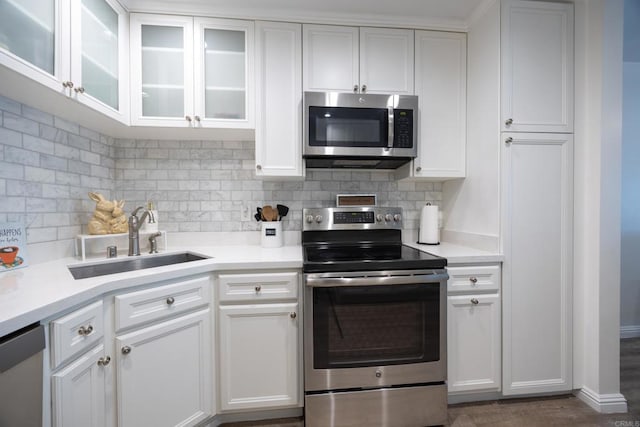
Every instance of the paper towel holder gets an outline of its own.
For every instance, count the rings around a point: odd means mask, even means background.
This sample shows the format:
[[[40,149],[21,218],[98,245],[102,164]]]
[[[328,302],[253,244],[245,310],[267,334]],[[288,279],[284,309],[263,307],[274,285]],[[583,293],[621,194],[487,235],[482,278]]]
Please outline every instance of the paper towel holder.
[[[435,246],[440,245],[440,234],[438,229],[438,242],[434,243],[421,242],[420,239],[420,232],[418,233],[418,237],[419,237],[416,243],[419,244],[424,245]],[[432,206],[432,205],[429,201],[428,203],[427,201],[426,206]]]

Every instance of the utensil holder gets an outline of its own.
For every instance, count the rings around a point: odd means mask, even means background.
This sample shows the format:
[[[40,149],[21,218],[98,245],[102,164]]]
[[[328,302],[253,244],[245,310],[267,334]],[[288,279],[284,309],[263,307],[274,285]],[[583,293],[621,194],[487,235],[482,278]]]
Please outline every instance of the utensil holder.
[[[272,248],[279,247],[283,246],[283,240],[282,222],[278,221],[262,221],[261,224],[261,247]]]

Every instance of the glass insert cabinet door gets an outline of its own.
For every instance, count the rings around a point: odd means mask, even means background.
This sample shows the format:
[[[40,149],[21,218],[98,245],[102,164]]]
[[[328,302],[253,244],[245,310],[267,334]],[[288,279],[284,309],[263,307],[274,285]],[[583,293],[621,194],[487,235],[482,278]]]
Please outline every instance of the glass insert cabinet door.
[[[253,120],[253,51],[254,29],[253,23],[245,21],[196,18],[194,24],[196,32],[194,42],[196,51],[194,57],[196,90],[195,95],[196,111],[204,122],[212,122],[224,126],[225,122],[234,127],[250,127]]]
[[[56,0],[0,0],[0,47],[50,75],[55,75],[56,63],[56,22]]]

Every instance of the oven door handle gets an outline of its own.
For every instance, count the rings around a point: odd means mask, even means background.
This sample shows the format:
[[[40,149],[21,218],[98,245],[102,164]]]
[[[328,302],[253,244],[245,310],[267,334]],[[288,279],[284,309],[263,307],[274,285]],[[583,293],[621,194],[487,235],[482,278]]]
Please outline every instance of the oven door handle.
[[[309,275],[305,279],[307,286],[314,287],[330,287],[353,286],[367,286],[390,285],[425,284],[447,281],[449,277],[447,273],[438,273],[434,274],[397,276],[337,277],[313,277]]]

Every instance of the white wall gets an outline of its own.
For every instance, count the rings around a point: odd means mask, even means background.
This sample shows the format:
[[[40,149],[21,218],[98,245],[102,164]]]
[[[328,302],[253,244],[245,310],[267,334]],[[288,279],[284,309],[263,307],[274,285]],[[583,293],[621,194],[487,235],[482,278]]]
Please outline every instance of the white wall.
[[[640,84],[640,27],[636,24],[640,23],[640,2],[636,0],[625,0],[623,93],[622,184],[621,223],[621,337],[640,336],[640,168]]]
[[[499,250],[500,212],[500,124],[499,111],[500,81],[500,7],[498,1],[494,2],[471,22],[468,34],[467,77],[467,117],[466,176],[464,180],[448,181],[443,184],[443,198],[442,205],[444,221],[443,240],[455,242],[455,237],[467,237],[464,243],[484,249]]]

